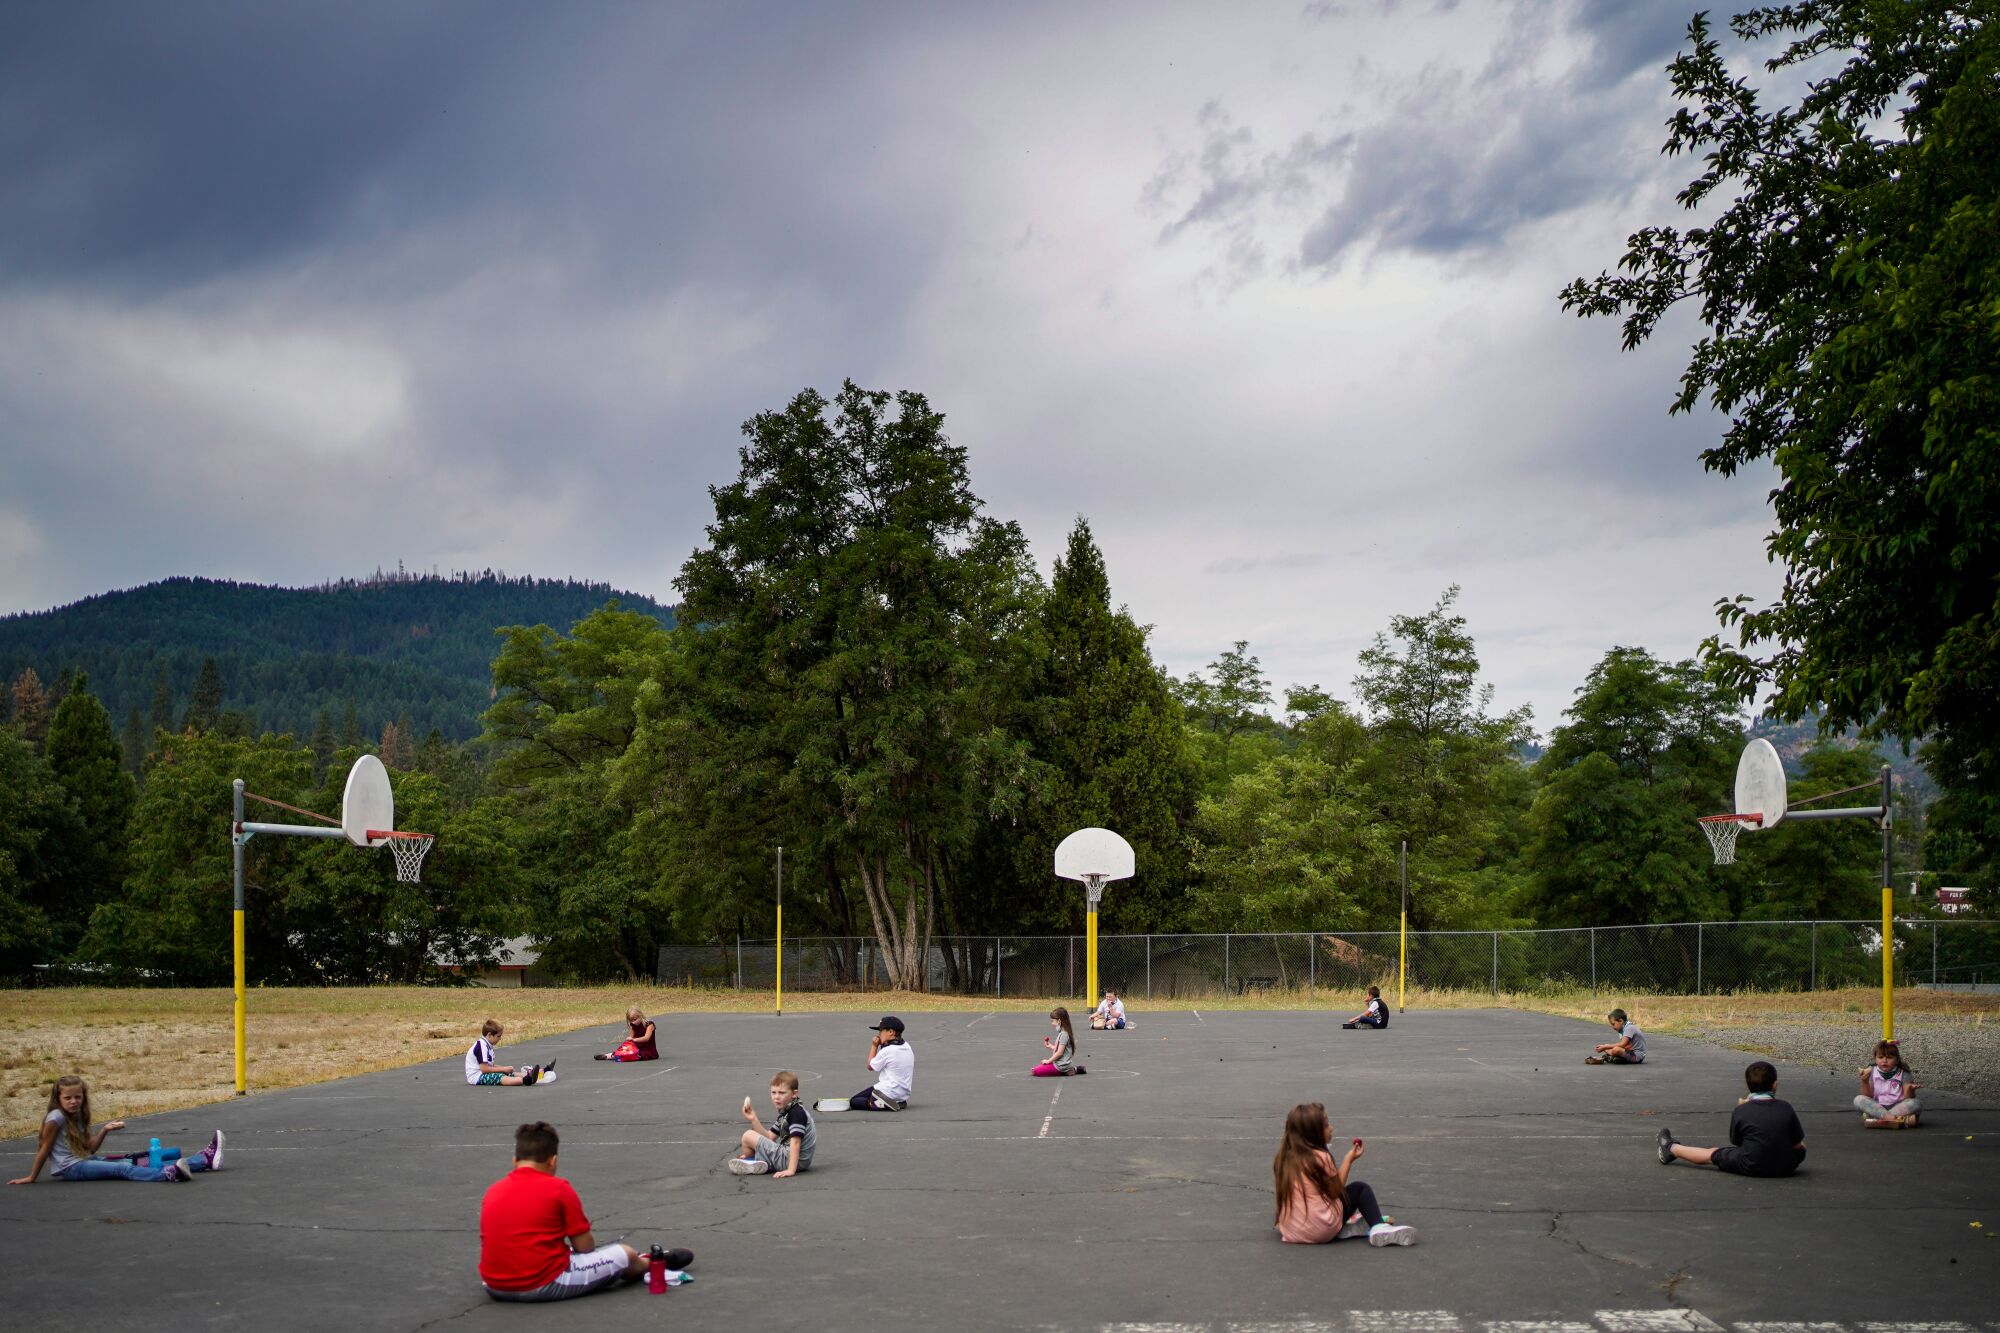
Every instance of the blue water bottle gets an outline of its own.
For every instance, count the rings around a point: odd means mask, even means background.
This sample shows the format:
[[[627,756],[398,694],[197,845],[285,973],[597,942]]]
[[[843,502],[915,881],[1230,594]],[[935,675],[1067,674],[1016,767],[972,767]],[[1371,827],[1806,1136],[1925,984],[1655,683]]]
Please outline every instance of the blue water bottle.
[[[161,1164],[161,1156],[162,1148],[161,1141],[157,1136],[150,1139],[148,1154],[149,1166],[154,1169],[158,1169]]]

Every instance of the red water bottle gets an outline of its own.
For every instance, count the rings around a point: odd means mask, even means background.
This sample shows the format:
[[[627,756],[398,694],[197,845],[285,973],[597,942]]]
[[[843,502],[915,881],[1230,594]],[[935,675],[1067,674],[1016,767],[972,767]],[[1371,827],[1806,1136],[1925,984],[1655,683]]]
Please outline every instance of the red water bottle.
[[[650,1248],[648,1274],[647,1280],[649,1291],[655,1294],[662,1294],[667,1290],[665,1257],[661,1247],[656,1244]]]

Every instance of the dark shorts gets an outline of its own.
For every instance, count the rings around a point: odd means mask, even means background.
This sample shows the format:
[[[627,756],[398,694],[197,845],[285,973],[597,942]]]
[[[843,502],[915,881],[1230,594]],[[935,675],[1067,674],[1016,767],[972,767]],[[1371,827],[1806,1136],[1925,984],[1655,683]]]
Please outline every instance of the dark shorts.
[[[1805,1158],[1805,1149],[1788,1150],[1785,1157],[1775,1162],[1751,1159],[1741,1147],[1725,1146],[1715,1150],[1711,1160],[1717,1169],[1734,1174],[1760,1178],[1780,1178],[1792,1175]]]

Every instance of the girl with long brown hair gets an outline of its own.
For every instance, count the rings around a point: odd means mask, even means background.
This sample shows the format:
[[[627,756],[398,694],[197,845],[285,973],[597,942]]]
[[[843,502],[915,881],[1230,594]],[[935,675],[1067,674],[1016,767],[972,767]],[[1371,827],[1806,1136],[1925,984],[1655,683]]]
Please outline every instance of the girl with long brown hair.
[[[1077,1062],[1077,1052],[1071,1018],[1066,1007],[1058,1006],[1050,1011],[1050,1021],[1056,1032],[1043,1040],[1048,1056],[1030,1072],[1037,1077],[1052,1077],[1086,1074],[1087,1070]]]
[[[194,1172],[221,1168],[224,1136],[218,1130],[202,1153],[152,1166],[144,1160],[148,1153],[106,1158],[94,1156],[110,1132],[125,1128],[124,1120],[111,1120],[93,1131],[87,1083],[77,1075],[64,1075],[54,1080],[36,1154],[29,1175],[8,1181],[13,1185],[32,1185],[53,1158],[52,1179],[71,1181],[114,1179],[173,1182],[190,1180]]]
[[[1364,1150],[1359,1138],[1337,1164],[1329,1151],[1332,1133],[1325,1107],[1320,1102],[1296,1105],[1286,1117],[1283,1135],[1272,1165],[1277,1204],[1275,1224],[1283,1241],[1299,1243],[1322,1243],[1365,1234],[1373,1247],[1406,1246],[1416,1243],[1416,1229],[1387,1222],[1371,1188],[1365,1183],[1348,1177]]]

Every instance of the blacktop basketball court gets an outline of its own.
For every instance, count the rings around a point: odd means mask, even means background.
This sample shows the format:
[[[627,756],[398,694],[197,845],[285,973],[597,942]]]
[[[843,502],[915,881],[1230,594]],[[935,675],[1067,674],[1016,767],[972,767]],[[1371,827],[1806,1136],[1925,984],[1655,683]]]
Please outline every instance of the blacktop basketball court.
[[[508,1063],[559,1059],[559,1080],[534,1088],[468,1088],[458,1058],[133,1120],[113,1146],[143,1146],[151,1135],[193,1150],[218,1126],[228,1133],[226,1170],[179,1186],[43,1183],[0,1191],[0,1287],[10,1328],[605,1329],[639,1328],[1340,1330],[1344,1333],[1882,1333],[2000,1333],[2000,1106],[1939,1092],[1917,1131],[1864,1132],[1849,1105],[1854,1077],[1781,1065],[1780,1089],[1806,1124],[1810,1158],[1797,1179],[1761,1182],[1654,1159],[1658,1128],[1696,1145],[1721,1142],[1749,1054],[1653,1035],[1645,1067],[1585,1067],[1603,1026],[1507,1010],[1400,1014],[1386,1032],[1343,1031],[1328,1012],[1137,1012],[1131,1031],[1079,1034],[1085,1077],[1029,1078],[1049,1025],[1039,1013],[904,1013],[917,1062],[913,1103],[903,1114],[823,1114],[814,1169],[791,1181],[727,1173],[745,1095],[764,1111],[772,1072],[797,1070],[807,1099],[860,1091],[874,1012],[664,1017],[657,1064],[593,1063],[623,1032],[611,1025],[502,1048]],[[476,1281],[478,1199],[509,1166],[514,1125],[540,1118],[562,1132],[561,1170],[578,1188],[599,1238],[690,1247],[694,1282],[657,1296],[638,1285],[550,1307],[492,1304]],[[1328,1104],[1337,1141],[1365,1139],[1357,1172],[1421,1239],[1413,1248],[1284,1245],[1274,1237],[1270,1161],[1286,1109],[1308,1099]],[[8,1177],[26,1172],[32,1143],[0,1143]]]

